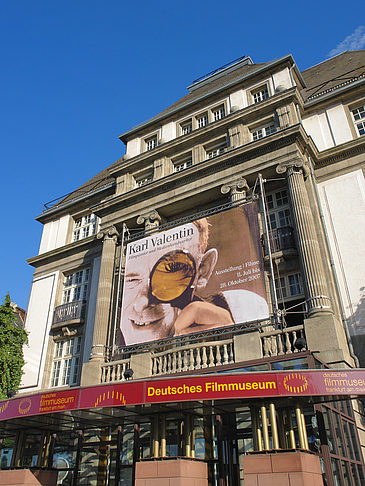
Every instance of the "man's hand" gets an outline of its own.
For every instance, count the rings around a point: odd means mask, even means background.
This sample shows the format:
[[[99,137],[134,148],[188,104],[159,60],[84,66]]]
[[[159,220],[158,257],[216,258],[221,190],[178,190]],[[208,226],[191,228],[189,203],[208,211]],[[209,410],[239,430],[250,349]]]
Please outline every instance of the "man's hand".
[[[223,308],[207,302],[196,301],[189,304],[183,309],[177,318],[174,325],[175,330],[174,335],[176,336],[188,334],[195,332],[209,330],[211,329],[234,324],[232,317],[229,311]]]

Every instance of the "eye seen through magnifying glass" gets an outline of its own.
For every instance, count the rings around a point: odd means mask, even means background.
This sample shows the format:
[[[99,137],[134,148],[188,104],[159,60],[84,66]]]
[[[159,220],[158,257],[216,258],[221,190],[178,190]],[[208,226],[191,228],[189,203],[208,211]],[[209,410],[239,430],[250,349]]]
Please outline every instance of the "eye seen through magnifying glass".
[[[189,288],[195,279],[196,271],[195,261],[189,253],[184,251],[173,251],[160,258],[156,263],[151,272],[150,279],[150,289],[152,296],[162,302],[169,302],[178,298]]]

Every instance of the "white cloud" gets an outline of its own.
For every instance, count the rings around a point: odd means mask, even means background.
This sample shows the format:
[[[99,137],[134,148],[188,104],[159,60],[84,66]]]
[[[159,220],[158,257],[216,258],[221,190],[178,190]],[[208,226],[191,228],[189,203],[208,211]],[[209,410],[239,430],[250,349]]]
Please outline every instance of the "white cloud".
[[[353,33],[348,36],[342,41],[333,49],[328,53],[328,58],[336,55],[347,50],[355,50],[362,49],[365,45],[365,26],[360,26],[355,29]]]

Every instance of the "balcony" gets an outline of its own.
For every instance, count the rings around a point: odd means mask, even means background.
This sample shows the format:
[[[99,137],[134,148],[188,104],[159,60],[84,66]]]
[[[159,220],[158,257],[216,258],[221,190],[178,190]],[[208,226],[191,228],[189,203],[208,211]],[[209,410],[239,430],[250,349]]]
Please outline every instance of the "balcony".
[[[76,320],[81,321],[85,317],[86,301],[84,300],[75,301],[60,305],[55,308],[52,325],[55,325]]]
[[[296,249],[294,234],[294,230],[291,226],[282,227],[270,230],[269,232],[271,251],[273,253],[285,250],[292,249]],[[265,240],[265,255],[268,255],[268,250],[267,245]]]

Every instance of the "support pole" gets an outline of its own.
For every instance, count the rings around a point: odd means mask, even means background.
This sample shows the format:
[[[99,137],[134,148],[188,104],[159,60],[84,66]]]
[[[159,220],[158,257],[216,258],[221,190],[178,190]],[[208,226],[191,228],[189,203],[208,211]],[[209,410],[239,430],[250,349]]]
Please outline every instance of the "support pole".
[[[305,421],[305,417],[303,411],[301,411],[302,426],[303,430],[303,437],[306,449],[309,450],[309,447],[307,434]]]
[[[264,404],[262,407],[261,405],[261,416],[262,428],[264,444],[264,450],[270,450],[270,443],[269,438],[268,425],[266,407]]]
[[[166,457],[166,419],[165,415],[162,416],[161,433],[161,457]]]
[[[184,425],[184,429],[185,449],[185,457],[191,457],[191,453],[190,434],[190,416],[188,415],[185,416]]]
[[[278,304],[276,287],[275,282],[275,278],[273,265],[269,230],[268,228],[266,207],[265,194],[262,175],[260,172],[258,176],[260,188],[261,200],[263,211],[264,227],[267,244],[267,247],[269,259],[270,272],[271,278],[270,285],[272,302],[273,306],[273,313],[276,324],[279,324],[279,308]]]
[[[279,441],[277,425],[276,414],[275,406],[273,402],[272,401],[269,405],[270,421],[271,427],[272,439],[273,449],[279,449]]]
[[[78,484],[78,476],[81,459],[82,444],[83,444],[84,435],[82,430],[78,430],[77,433],[78,433],[77,448],[75,463],[74,469],[73,471],[72,486],[77,486]]]
[[[296,445],[295,436],[292,418],[292,413],[291,409],[287,409],[286,412],[288,420],[289,432],[289,440],[290,448],[295,449],[296,449]]]
[[[155,458],[159,457],[159,418],[160,417],[156,416],[153,421],[153,457]]]
[[[118,426],[117,437],[116,461],[115,472],[115,484],[119,486],[120,478],[120,469],[121,463],[120,458],[121,450],[123,439],[123,428],[120,426]]]
[[[299,445],[301,449],[306,449],[306,445],[304,436],[303,427],[302,416],[302,412],[300,404],[297,404],[295,409],[298,432],[299,440]]]
[[[191,418],[191,457],[194,458],[195,458],[195,437],[196,433],[195,428],[195,423],[193,415]]]

